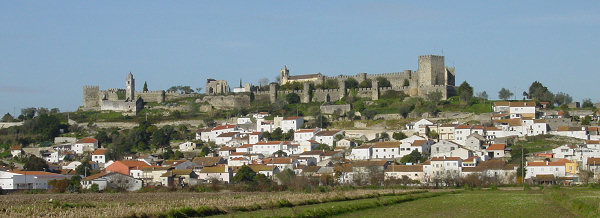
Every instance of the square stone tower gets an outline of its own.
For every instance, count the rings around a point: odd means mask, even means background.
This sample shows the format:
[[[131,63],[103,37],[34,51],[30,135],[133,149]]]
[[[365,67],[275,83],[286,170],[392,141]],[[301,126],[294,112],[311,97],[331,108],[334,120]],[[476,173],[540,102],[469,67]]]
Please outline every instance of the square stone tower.
[[[131,72],[130,72],[127,77],[126,82],[126,91],[125,100],[128,101],[134,101],[135,93],[135,80]]]
[[[418,61],[418,71],[417,71],[419,79],[419,86],[422,86],[445,85],[447,84],[446,79],[446,70],[444,62],[444,56],[430,55],[422,55],[424,56],[419,56]]]

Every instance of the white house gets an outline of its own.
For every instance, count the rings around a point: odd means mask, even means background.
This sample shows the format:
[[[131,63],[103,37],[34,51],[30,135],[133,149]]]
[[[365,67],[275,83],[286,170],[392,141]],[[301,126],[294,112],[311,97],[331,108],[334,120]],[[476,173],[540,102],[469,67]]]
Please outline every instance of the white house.
[[[401,142],[378,142],[373,145],[372,150],[373,152],[371,157],[380,159],[379,158],[383,159],[390,158],[398,158],[402,157],[399,151]]]
[[[98,163],[98,164],[102,164],[106,163],[106,150],[104,149],[96,149],[92,154],[92,161]]]
[[[430,154],[432,141],[426,140],[415,140],[411,143],[401,143],[400,145],[399,156],[402,157],[409,154],[415,150],[421,153],[426,155]]]
[[[274,125],[274,121],[270,120],[264,120],[260,119],[262,120],[257,120],[257,131],[262,132],[271,132],[275,129]]]
[[[23,152],[22,150],[22,146],[18,145],[14,146],[12,146],[11,149],[11,153],[12,157],[19,157],[21,156]]]
[[[248,143],[250,144],[254,144],[259,142],[261,140],[262,136],[262,132],[253,132],[249,134],[249,139]]]
[[[294,141],[299,142],[306,141],[314,139],[315,133],[316,135],[319,131],[319,129],[317,128],[315,129],[301,129],[297,130],[294,134]]]
[[[239,130],[238,129],[237,125],[228,124],[224,124],[216,127],[212,129],[209,137],[209,141],[215,141],[215,140],[220,134],[231,132]]]
[[[79,140],[72,146],[72,150],[77,154],[82,154],[85,152],[92,152],[96,149],[98,148],[98,140],[91,138],[84,138]]]
[[[387,167],[384,173],[385,174],[384,176],[385,180],[396,179],[398,180],[406,178],[410,179],[410,180],[422,182],[424,177],[423,169],[423,165],[398,165],[392,164]]]
[[[75,170],[78,166],[82,164],[81,162],[77,161],[73,161],[69,162],[65,163],[66,164],[62,166],[62,169],[66,169]]]
[[[573,127],[565,126],[561,126],[555,131],[550,131],[550,133],[548,134],[563,136],[577,138],[587,140],[589,139],[589,136],[586,130],[586,127]]]
[[[326,131],[321,131],[319,132],[314,136],[316,141],[321,144],[325,144],[332,148],[334,147],[334,144],[336,135],[343,135],[343,131],[339,130],[330,130]]]
[[[197,130],[195,139],[198,140],[200,140],[206,142],[210,141],[211,132],[213,128],[207,127],[206,128],[202,128]]]
[[[251,124],[252,122],[251,118],[249,117],[240,117],[238,118],[237,119],[237,124]]]
[[[445,178],[457,178],[461,176],[461,171],[462,165],[461,158],[457,157],[448,157],[445,156],[441,157],[433,157],[430,161],[430,165],[423,164],[424,180],[428,182],[433,182],[437,180],[441,180]]]
[[[284,141],[273,141],[263,142],[265,141],[254,144],[252,147],[252,153],[259,153],[264,155],[265,156],[270,156],[274,153],[280,150],[284,151]]]
[[[283,120],[281,120],[280,128],[281,128],[283,132],[287,132],[290,130],[296,131],[298,129],[304,124],[304,120],[303,117],[286,117],[288,118],[283,118]]]
[[[227,132],[225,133],[219,134],[214,140],[216,145],[224,145],[228,142],[240,136],[240,133],[238,132]]]
[[[432,145],[431,148],[431,155],[433,156],[437,156],[444,153],[450,152],[459,148],[460,147],[459,144],[456,143],[451,141],[444,140],[440,140],[439,142]]]
[[[179,146],[179,151],[184,152],[188,152],[193,151],[196,147],[196,143],[192,142],[188,142],[190,141],[182,143]]]
[[[474,125],[459,125],[455,127],[455,130],[454,135],[455,139],[454,141],[460,144],[464,144],[468,136],[471,135],[472,131]]]
[[[233,175],[231,169],[226,165],[217,165],[219,166],[208,167],[204,167],[198,174],[198,178],[199,180],[203,180],[207,182],[211,182],[212,180],[216,180],[220,182],[228,183],[230,182]]]
[[[457,125],[455,124],[443,124],[438,127],[439,131],[438,133],[440,141],[441,140],[455,140],[455,129]]]
[[[509,109],[509,113],[511,118],[520,118],[525,117],[532,118],[536,118],[536,103],[534,102],[510,102]]]
[[[536,177],[539,175],[551,175],[555,177],[564,177],[566,174],[566,166],[564,162],[551,162],[546,161],[542,162],[527,162],[526,165],[526,172],[525,179],[531,179],[532,177]]]
[[[506,145],[504,144],[492,144],[485,149],[487,152],[489,157],[494,158],[500,158],[505,157],[505,151]]]
[[[352,147],[356,146],[356,143],[352,140],[345,138],[336,142],[336,149],[339,148],[347,149]]]
[[[373,151],[372,145],[363,145],[358,147],[353,148],[352,147],[351,154],[349,157],[349,159],[354,160],[367,160],[371,158]]]

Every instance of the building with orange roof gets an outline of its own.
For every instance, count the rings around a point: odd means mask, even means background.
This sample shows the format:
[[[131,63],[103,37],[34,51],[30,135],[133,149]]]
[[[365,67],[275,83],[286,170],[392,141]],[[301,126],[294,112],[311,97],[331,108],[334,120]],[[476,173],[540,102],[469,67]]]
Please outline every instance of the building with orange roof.
[[[299,130],[294,132],[294,140],[298,142],[310,140],[313,140],[315,135],[321,130],[318,128],[314,128],[316,129],[299,129]]]
[[[413,180],[409,182],[418,181],[420,184],[423,180],[424,176],[423,169],[423,165],[400,165],[392,164],[388,166],[387,167],[384,172],[384,176],[385,180],[395,179],[397,180],[401,180],[405,178],[407,178],[411,180]]]
[[[221,182],[229,183],[230,182],[232,177],[233,177],[233,171],[225,164],[221,164],[223,165],[219,165],[210,167],[206,167],[202,168],[200,172],[198,174],[198,179],[203,181],[206,182],[211,182],[214,180]]]
[[[513,118],[536,118],[536,103],[534,102],[510,102],[509,109],[510,117]]]
[[[106,163],[106,150],[104,149],[96,149],[92,154],[92,161],[102,165]]]
[[[349,159],[354,160],[367,160],[371,158],[373,150],[373,145],[369,144],[365,144],[351,149],[351,153],[349,157]]]
[[[487,153],[490,158],[501,158],[505,157],[505,154],[506,144],[491,144],[485,149]]]
[[[400,145],[403,143],[399,142],[395,142],[393,141],[391,142],[378,142],[374,144],[372,148],[373,152],[371,157],[377,159],[384,159],[401,158],[399,150],[400,150]]]
[[[151,165],[144,161],[134,160],[123,160],[119,161],[116,161],[108,166],[104,169],[108,172],[118,172],[125,175],[129,175],[133,176],[137,178],[141,177],[141,175],[136,175],[138,176],[132,175],[130,174],[131,170],[141,170],[146,167],[150,167]]]
[[[274,120],[274,128],[281,128],[282,132],[287,132],[290,130],[296,131],[301,128],[304,123],[304,118],[302,117],[296,116],[298,117],[284,117],[286,118],[280,117],[275,117]]]
[[[77,154],[82,154],[85,152],[92,152],[97,149],[99,148],[98,141],[98,140],[91,138],[83,138],[79,140],[74,144],[73,145],[71,149]]]

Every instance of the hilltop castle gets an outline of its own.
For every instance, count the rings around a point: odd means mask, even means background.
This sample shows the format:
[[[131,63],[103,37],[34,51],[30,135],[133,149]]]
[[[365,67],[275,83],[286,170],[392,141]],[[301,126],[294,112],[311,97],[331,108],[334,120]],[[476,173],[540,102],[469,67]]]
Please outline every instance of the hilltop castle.
[[[116,89],[114,88],[100,91],[99,86],[83,86],[83,103],[80,109],[83,110],[88,110],[117,111],[132,114],[136,114],[143,109],[144,102],[154,102],[161,103],[168,99],[174,99],[186,96],[177,92],[167,92],[163,90],[136,92],[135,89],[135,79],[131,71],[127,76],[125,89]]]
[[[411,96],[416,96],[425,97],[428,93],[438,91],[442,93],[443,99],[445,99],[456,94],[455,79],[455,69],[450,67],[446,67],[444,61],[444,56],[432,55],[424,55],[418,57],[418,67],[417,71],[407,70],[401,72],[381,74],[371,74],[361,73],[354,75],[343,75],[330,77],[320,74],[290,75],[287,66],[283,67],[280,72],[280,79],[279,83],[282,85],[295,82],[304,83],[322,84],[327,80],[335,80],[339,85],[339,89],[327,91],[327,96],[316,96],[316,101],[321,101],[329,99],[341,99],[347,92],[344,81],[353,78],[359,83],[369,79],[372,83],[371,88],[360,88],[359,92],[371,91],[371,97],[376,99],[380,92],[389,90],[402,91]],[[378,77],[382,77],[390,81],[391,87],[381,87],[376,81]],[[369,94],[363,94],[363,96],[369,96]]]

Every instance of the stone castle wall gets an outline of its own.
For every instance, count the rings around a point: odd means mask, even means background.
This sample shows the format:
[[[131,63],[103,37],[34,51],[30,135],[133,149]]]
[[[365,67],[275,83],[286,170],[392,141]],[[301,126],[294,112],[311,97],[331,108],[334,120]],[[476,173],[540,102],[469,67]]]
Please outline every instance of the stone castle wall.
[[[99,86],[84,86],[83,89],[83,105],[82,103],[83,108],[99,108],[100,106],[100,97],[99,99],[100,93]]]
[[[201,99],[196,100],[197,103],[207,103],[211,105],[215,109],[219,110],[235,108],[239,109],[242,108],[246,108],[250,106],[250,95],[220,95],[216,96],[210,95],[212,96],[206,96]]]

